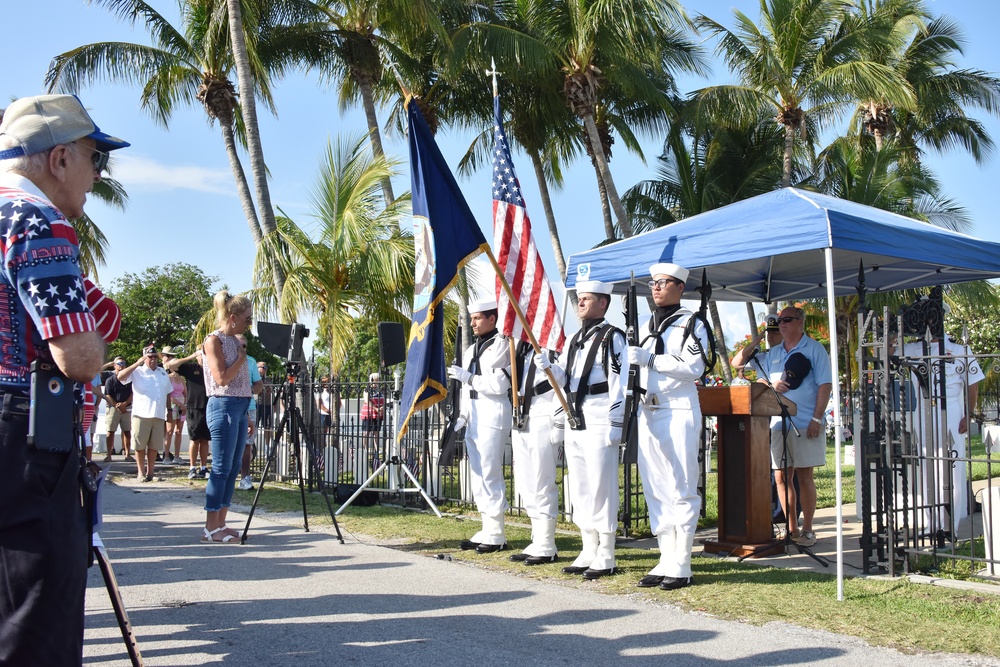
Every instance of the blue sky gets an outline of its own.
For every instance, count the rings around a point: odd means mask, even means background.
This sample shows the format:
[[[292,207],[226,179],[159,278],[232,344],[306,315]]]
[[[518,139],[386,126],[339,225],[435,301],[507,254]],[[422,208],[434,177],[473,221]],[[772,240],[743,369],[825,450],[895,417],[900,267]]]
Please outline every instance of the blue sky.
[[[254,247],[235,192],[219,129],[209,125],[199,103],[178,109],[166,130],[139,109],[137,89],[118,84],[91,86],[80,93],[100,128],[130,141],[133,147],[118,152],[113,170],[130,195],[131,202],[124,214],[92,201],[86,208],[110,240],[109,263],[99,271],[99,281],[106,286],[121,275],[172,262],[190,262],[236,291],[250,288]],[[340,114],[336,94],[313,74],[292,74],[274,88],[278,118],[259,109],[265,155],[271,174],[271,194],[274,204],[301,224],[309,225],[310,198],[327,141],[358,137],[366,128],[359,108]],[[89,42],[117,40],[148,43],[141,26],[134,31],[102,7],[77,0],[40,0],[7,4],[4,10],[5,35],[0,44],[2,105],[16,97],[43,93],[44,75],[52,56]],[[946,194],[967,208],[974,223],[972,235],[1000,242],[1000,227],[994,219],[997,157],[980,167],[967,155],[955,153],[927,160],[938,172]],[[569,169],[564,190],[551,193],[564,250],[568,254],[588,249],[603,240],[603,226],[593,170],[583,159]],[[966,36],[965,58],[958,66],[977,68],[1000,76],[1000,52],[996,48],[995,26],[1000,18],[1000,4],[990,0],[955,0],[928,3],[937,11],[958,20]],[[653,174],[662,139],[648,136],[644,141],[646,163],[618,148],[610,165],[620,192]],[[539,245],[550,277],[556,273],[534,176],[528,158],[515,152],[514,158]],[[489,166],[459,182],[488,239],[492,238]],[[739,8],[753,18],[759,7],[755,0],[700,0],[686,4],[726,25],[733,26],[731,8]],[[453,167],[473,137],[469,132],[442,130],[437,141]],[[406,142],[400,135],[385,136],[386,151],[403,161],[404,173],[393,182],[397,195],[409,189]],[[742,305],[730,305],[723,310],[730,345],[733,332],[746,333],[746,311]],[[732,81],[723,64],[717,63],[710,79],[684,79],[679,82],[683,92],[705,85]],[[1000,142],[1000,121],[976,110],[972,114],[985,122],[995,141]],[[174,0],[147,0],[164,15],[177,17]],[[504,97],[505,107],[518,102]]]

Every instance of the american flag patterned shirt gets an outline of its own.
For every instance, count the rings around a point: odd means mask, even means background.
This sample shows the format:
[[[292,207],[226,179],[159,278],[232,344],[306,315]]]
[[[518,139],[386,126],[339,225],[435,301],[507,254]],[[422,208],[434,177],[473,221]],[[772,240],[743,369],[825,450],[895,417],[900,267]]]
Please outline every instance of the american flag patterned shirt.
[[[41,352],[47,352],[47,340],[64,335],[98,330],[95,318],[88,303],[88,287],[93,300],[102,300],[104,309],[114,305],[106,315],[102,335],[116,335],[120,318],[117,307],[91,284],[87,285],[80,271],[78,242],[74,228],[30,181],[16,174],[0,173],[0,249],[3,255],[3,266],[0,272],[0,390],[25,394],[30,386],[30,365]]]

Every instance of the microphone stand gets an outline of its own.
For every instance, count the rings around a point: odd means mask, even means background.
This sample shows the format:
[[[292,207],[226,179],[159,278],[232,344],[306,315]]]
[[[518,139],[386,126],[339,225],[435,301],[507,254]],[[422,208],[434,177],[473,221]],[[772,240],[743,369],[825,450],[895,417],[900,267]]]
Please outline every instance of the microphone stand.
[[[785,539],[759,546],[749,553],[738,558],[738,563],[763,551],[769,549],[777,542],[786,545],[786,554],[788,545],[794,545],[800,554],[805,554],[812,558],[825,567],[829,567],[829,561],[825,558],[814,553],[810,548],[800,545],[792,540],[790,526],[792,513],[798,514],[795,507],[789,507],[791,502],[789,487],[793,482],[795,476],[793,471],[793,479],[786,479],[785,486]],[[790,427],[797,437],[801,437],[801,434],[791,419],[787,404],[771,382],[761,363],[757,358],[757,349],[750,356],[747,363],[754,362],[759,370],[759,376],[770,390],[779,406],[782,426],[782,471],[788,470],[787,465],[788,457],[787,434]]]

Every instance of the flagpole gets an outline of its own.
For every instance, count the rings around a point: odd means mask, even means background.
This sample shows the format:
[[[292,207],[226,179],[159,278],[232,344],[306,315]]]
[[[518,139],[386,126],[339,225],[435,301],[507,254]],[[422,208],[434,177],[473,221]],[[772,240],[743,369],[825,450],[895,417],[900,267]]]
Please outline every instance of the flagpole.
[[[536,354],[541,355],[542,349],[535,336],[502,270],[490,249],[486,249],[484,253],[488,258],[506,294],[510,304],[513,308]],[[567,421],[571,428],[575,427],[578,420],[568,403],[560,385],[556,380],[550,368],[546,368],[544,371],[556,396],[567,416]]]

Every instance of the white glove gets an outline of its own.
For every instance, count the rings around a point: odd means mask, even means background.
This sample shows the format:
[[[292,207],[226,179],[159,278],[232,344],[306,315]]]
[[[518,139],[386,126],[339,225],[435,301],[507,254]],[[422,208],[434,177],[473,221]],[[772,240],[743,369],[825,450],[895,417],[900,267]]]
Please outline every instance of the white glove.
[[[622,434],[622,427],[612,426],[609,433],[609,446],[618,446],[621,444]]]
[[[458,365],[452,365],[448,367],[447,371],[449,378],[457,380],[464,384],[468,384],[472,377],[472,373]]]
[[[649,351],[637,346],[628,346],[626,352],[629,365],[636,365],[642,367],[646,367],[653,355]]]
[[[454,431],[459,431],[467,425],[465,418],[461,417],[457,417],[454,422]]]
[[[565,428],[553,426],[550,430],[549,437],[550,446],[556,447],[561,446],[565,440]]]
[[[534,354],[534,364],[539,370],[544,371],[551,368],[552,364],[548,357],[548,353],[543,350],[541,354]]]

